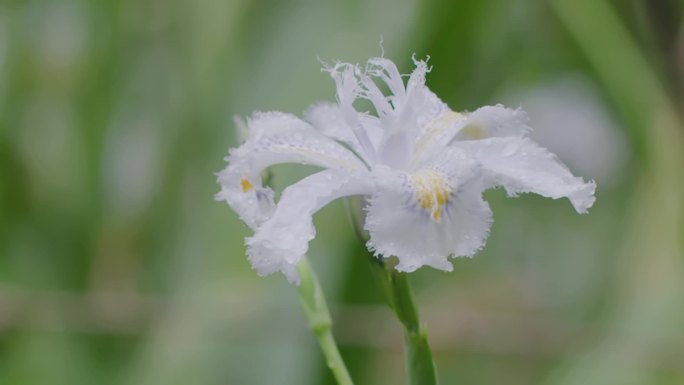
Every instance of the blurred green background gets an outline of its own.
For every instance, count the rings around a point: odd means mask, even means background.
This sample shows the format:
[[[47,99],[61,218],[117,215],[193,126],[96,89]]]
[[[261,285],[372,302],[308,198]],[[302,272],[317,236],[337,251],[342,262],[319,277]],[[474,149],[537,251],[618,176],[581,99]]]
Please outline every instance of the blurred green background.
[[[430,58],[429,86],[456,111],[499,102],[525,108],[531,115],[535,139],[555,152],[577,174],[598,182],[597,201],[589,215],[576,216],[569,203],[528,196],[508,200],[502,191],[486,192],[496,217],[488,245],[475,259],[456,259],[453,274],[424,268],[411,276],[443,384],[684,384],[684,133],[681,123],[684,57],[681,28],[684,3],[674,0],[483,0],[373,1],[259,0],[0,0],[0,384],[332,384],[332,380],[300,310],[295,290],[280,274],[259,279],[246,261],[242,238],[250,233],[227,206],[211,199],[218,190],[213,173],[221,169],[227,149],[238,144],[232,117],[261,109],[299,113],[316,100],[334,100],[334,82],[321,70],[318,59],[362,62],[381,53],[379,42],[404,73],[412,71],[411,54]],[[317,213],[318,238],[311,243],[310,257],[326,290],[342,352],[358,384],[398,384],[404,381],[401,329],[381,301],[341,201]],[[274,182],[280,188],[306,174],[299,167],[277,166]]]

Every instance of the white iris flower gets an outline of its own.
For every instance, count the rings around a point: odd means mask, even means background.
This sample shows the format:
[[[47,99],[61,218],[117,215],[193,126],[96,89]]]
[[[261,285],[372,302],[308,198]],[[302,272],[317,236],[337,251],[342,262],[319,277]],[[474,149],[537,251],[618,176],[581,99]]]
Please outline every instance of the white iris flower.
[[[221,188],[216,198],[227,202],[256,233],[246,240],[250,262],[261,276],[282,271],[291,282],[298,282],[296,266],[316,234],[311,218],[315,212],[337,198],[354,195],[367,196],[365,229],[371,234],[367,246],[379,258],[398,257],[397,270],[409,272],[425,265],[448,271],[453,269],[448,257],[471,256],[484,246],[492,221],[492,212],[481,196],[485,189],[502,186],[511,197],[521,193],[534,193],[554,199],[567,197],[578,213],[585,213],[594,201],[595,184],[574,176],[554,155],[528,138],[527,114],[519,109],[509,109],[500,105],[482,107],[471,113],[454,112],[425,86],[425,76],[429,69],[424,61],[414,60],[416,67],[405,82],[394,63],[384,58],[372,58],[364,69],[343,62],[325,68],[336,82],[338,103],[318,103],[306,110],[303,120],[293,115],[277,112],[255,113],[248,121],[249,139],[226,158],[228,166],[217,175]],[[319,166],[323,169],[286,188],[276,205],[272,189],[262,185],[260,173],[271,165],[293,162]],[[376,114],[356,111],[354,102],[361,99],[371,102]],[[388,89],[387,96],[380,87]]]

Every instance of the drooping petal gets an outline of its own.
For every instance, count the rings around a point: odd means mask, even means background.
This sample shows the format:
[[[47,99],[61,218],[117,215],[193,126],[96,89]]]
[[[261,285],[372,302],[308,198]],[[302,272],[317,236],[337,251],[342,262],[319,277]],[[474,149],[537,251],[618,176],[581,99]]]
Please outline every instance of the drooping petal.
[[[268,275],[280,270],[285,274],[290,282],[297,282],[296,265],[308,249],[308,242],[314,238],[316,233],[312,220],[312,215],[321,208],[333,200],[345,196],[363,194],[370,194],[373,190],[373,184],[368,173],[350,173],[338,170],[324,170],[305,178],[284,190],[281,198],[273,215],[258,228],[253,237],[247,239],[249,260],[259,275]]]
[[[262,187],[260,173],[267,167],[282,163],[304,163],[327,168],[352,171],[362,170],[366,168],[363,162],[349,150],[334,140],[316,131],[308,124],[292,115],[275,112],[255,114],[248,122],[250,138],[241,146],[233,150],[227,158],[228,166],[218,174],[218,180],[222,190],[216,195],[216,199],[226,201],[240,216],[243,221],[253,228],[270,216],[274,209],[273,194],[270,188]]]
[[[231,152],[229,162],[243,163],[248,162],[252,167],[252,176],[257,175],[265,168],[275,164],[288,163],[301,163],[319,166],[325,168],[340,169],[352,171],[360,170],[365,168],[363,162],[349,150],[335,141],[318,132],[307,123],[293,115],[278,112],[256,113],[253,118],[249,120],[250,137],[243,145]]]
[[[556,156],[527,138],[511,137],[500,137],[480,140],[452,142],[452,146],[462,149],[471,157],[482,165],[485,181],[489,187],[494,186],[503,186],[511,197],[521,193],[534,193],[550,198],[557,199],[567,197],[578,213],[586,213],[595,200],[594,194],[596,186],[593,181],[585,182],[582,178],[573,176],[571,172],[558,160]]]
[[[375,173],[380,186],[378,191],[369,201],[365,226],[371,235],[367,246],[378,256],[386,257],[395,256],[399,259],[397,270],[411,272],[424,265],[447,271],[453,270],[448,256],[471,256],[482,247],[488,235],[492,220],[488,204],[481,199],[483,187],[479,177],[477,165],[463,157],[445,154],[429,167],[415,171],[410,174],[388,170]]]

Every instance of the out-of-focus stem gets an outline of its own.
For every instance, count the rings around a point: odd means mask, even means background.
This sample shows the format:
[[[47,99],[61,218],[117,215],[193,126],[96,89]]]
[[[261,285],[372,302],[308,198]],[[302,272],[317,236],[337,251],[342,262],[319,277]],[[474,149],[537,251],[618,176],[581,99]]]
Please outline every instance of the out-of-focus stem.
[[[303,257],[297,267],[300,278],[300,284],[298,290],[301,305],[309,323],[310,328],[318,340],[326,360],[327,365],[330,369],[338,384],[343,385],[353,385],[353,382],[343,361],[332,333],[332,322],[323,293],[316,276],[309,263],[307,258]]]

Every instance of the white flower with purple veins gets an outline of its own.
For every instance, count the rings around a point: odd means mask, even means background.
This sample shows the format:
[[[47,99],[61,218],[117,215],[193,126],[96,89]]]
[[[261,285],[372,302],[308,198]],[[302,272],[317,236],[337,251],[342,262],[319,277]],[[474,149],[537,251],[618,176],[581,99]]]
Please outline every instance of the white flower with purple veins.
[[[521,193],[534,193],[554,199],[567,197],[578,213],[585,213],[594,201],[595,184],[574,176],[554,155],[526,137],[530,130],[526,113],[519,109],[509,109],[500,105],[482,107],[470,113],[454,112],[425,86],[425,76],[429,69],[424,61],[414,61],[416,66],[406,83],[393,62],[384,58],[372,58],[363,70],[356,65],[341,63],[325,68],[336,82],[338,103],[323,102],[313,105],[305,112],[303,120],[293,115],[277,112],[255,113],[248,121],[249,139],[226,158],[228,166],[217,175],[221,188],[216,198],[227,202],[256,233],[246,240],[250,262],[261,276],[282,271],[291,282],[299,282],[295,267],[316,234],[311,215],[334,199],[359,194],[367,198],[365,227],[370,236],[367,246],[379,258],[398,257],[397,270],[409,272],[426,265],[443,270],[453,270],[449,257],[471,256],[484,246],[492,221],[492,212],[481,196],[485,189],[502,186],[511,197]],[[276,205],[272,189],[262,185],[260,173],[271,165],[294,162],[319,166],[323,169],[286,188]],[[356,110],[353,103],[361,98],[372,103],[375,114]],[[383,93],[379,85],[388,87],[388,94]]]

